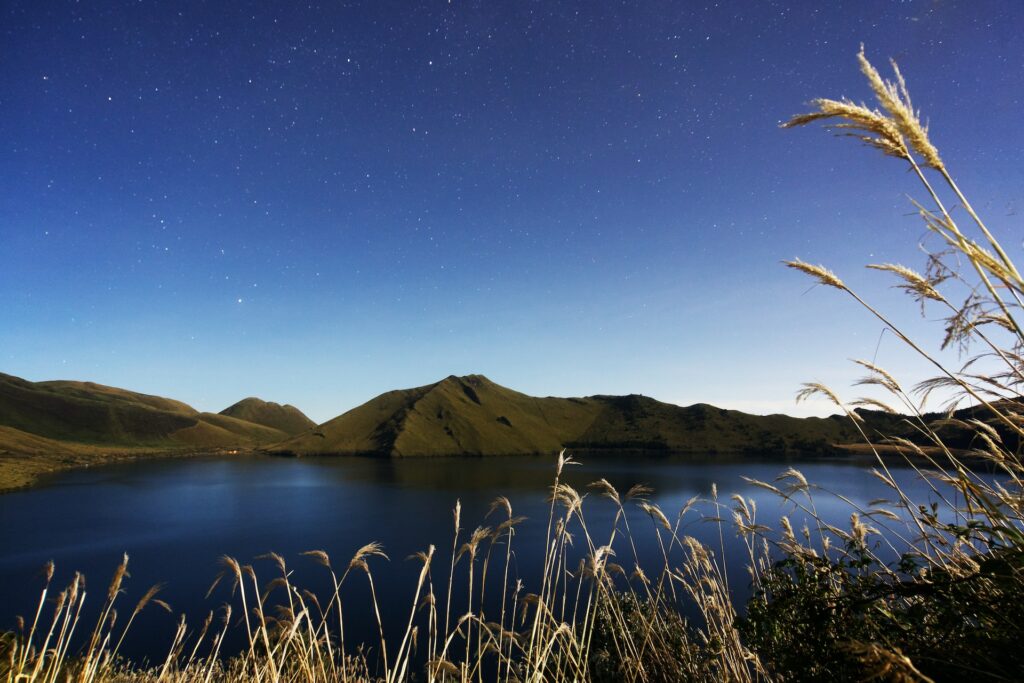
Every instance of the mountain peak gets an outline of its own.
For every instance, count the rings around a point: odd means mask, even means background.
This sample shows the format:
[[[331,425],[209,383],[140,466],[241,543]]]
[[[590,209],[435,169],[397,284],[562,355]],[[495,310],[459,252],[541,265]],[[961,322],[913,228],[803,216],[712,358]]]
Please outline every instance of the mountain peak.
[[[451,375],[434,384],[386,393],[320,426],[315,430],[278,445],[279,450],[295,454],[357,454],[405,457],[449,455],[500,455],[554,453],[563,447],[594,451],[715,452],[743,452],[767,448],[818,452],[847,437],[840,421],[806,421],[783,416],[761,417],[704,406],[685,408],[637,394],[580,398],[534,397],[497,385],[481,374],[461,376]]]
[[[221,415],[228,416],[280,430],[291,436],[299,434],[312,428],[317,425],[298,409],[291,405],[284,405],[266,401],[257,397],[247,397],[220,412]]]
[[[495,384],[485,376],[481,374],[471,374],[460,376],[451,374],[437,384],[450,383],[460,383],[474,385],[482,385],[486,384],[491,385]]]

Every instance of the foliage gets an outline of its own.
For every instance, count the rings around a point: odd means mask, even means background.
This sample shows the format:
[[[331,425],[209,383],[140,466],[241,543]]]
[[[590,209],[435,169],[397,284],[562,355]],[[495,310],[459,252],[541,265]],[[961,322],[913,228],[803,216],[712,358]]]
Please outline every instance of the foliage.
[[[822,527],[800,539],[783,524],[783,539],[774,543],[783,555],[762,573],[741,629],[774,678],[785,680],[851,680],[873,676],[909,680],[1018,679],[1024,671],[1024,660],[1017,644],[1024,642],[1022,549],[1021,442],[1024,408],[1018,391],[1024,376],[1024,336],[1018,323],[1024,283],[1013,262],[957,186],[912,104],[903,76],[893,62],[895,82],[885,81],[861,51],[857,59],[881,109],[843,100],[815,99],[816,110],[785,123],[786,128],[824,120],[840,134],[849,135],[907,163],[927,193],[928,203],[913,202],[923,222],[942,244],[923,274],[896,263],[873,264],[867,267],[894,275],[899,286],[925,311],[937,306],[945,316],[944,332],[935,352],[915,340],[826,268],[795,260],[789,266],[851,296],[908,347],[935,367],[937,376],[906,392],[894,375],[870,362],[855,361],[869,372],[860,384],[877,388],[883,396],[860,399],[848,406],[823,384],[807,384],[800,396],[821,395],[837,403],[855,422],[864,423],[851,406],[865,406],[902,414],[912,436],[859,429],[878,460],[877,476],[893,490],[892,500],[871,510],[854,510],[849,531]],[[929,504],[910,500],[889,473],[883,453],[904,456],[931,484],[935,499]],[[982,239],[970,237],[940,196],[943,189],[952,195]],[[949,367],[937,352],[952,347],[963,353],[982,348],[958,368]],[[923,404],[935,391],[946,393],[948,414],[928,415]],[[813,510],[810,488],[804,483],[779,495],[804,495]],[[969,410],[953,412],[957,403],[973,403]],[[925,172],[940,176],[936,185]]]

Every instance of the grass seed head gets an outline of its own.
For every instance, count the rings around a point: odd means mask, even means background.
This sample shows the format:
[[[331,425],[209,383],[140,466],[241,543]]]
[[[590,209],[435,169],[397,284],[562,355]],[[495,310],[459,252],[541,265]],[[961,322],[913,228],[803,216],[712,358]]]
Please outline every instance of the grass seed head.
[[[786,266],[797,270],[813,277],[821,284],[842,290],[847,291],[846,285],[831,271],[823,266],[810,264],[798,259],[783,262]]]
[[[922,157],[927,165],[937,170],[944,170],[944,165],[937,150],[930,141],[927,126],[921,123],[919,112],[914,110],[905,81],[895,62],[890,61],[895,77],[895,83],[885,80],[865,56],[863,44],[857,56],[862,72],[865,76],[879,103],[889,114],[902,136],[909,142],[911,147]]]
[[[113,601],[119,592],[123,581],[125,577],[129,576],[127,570],[128,558],[128,554],[124,553],[122,562],[117,567],[108,590],[108,599]]]
[[[828,127],[841,133],[858,139],[890,156],[907,159],[911,158],[907,146],[895,122],[878,111],[845,99],[841,100],[818,98],[811,102],[816,111],[794,117],[782,124],[783,128],[797,127],[820,121],[838,119],[840,123],[829,123]]]
[[[371,542],[358,549],[349,563],[350,568],[358,567],[368,572],[368,566],[365,561],[374,556],[383,558],[388,561],[388,557],[383,551],[383,546],[377,542]]]
[[[510,500],[505,496],[497,496],[492,502],[487,514],[488,516],[497,510],[504,509],[508,518],[512,518],[512,508]]]
[[[617,490],[615,489],[613,485],[604,478],[602,478],[588,485],[588,487],[596,490],[603,496],[612,500],[617,504],[621,504],[621,500]]]
[[[944,298],[935,287],[936,283],[917,272],[905,266],[898,264],[886,263],[882,264],[870,264],[865,267],[871,269],[892,272],[903,280],[903,284],[895,286],[910,293],[919,299],[926,299],[942,302]]]
[[[642,484],[635,484],[628,490],[625,496],[625,500],[644,500],[654,493],[654,490],[649,486]]]
[[[310,550],[299,553],[302,555],[311,557],[320,564],[328,568],[331,568],[331,564],[329,556],[324,550]]]

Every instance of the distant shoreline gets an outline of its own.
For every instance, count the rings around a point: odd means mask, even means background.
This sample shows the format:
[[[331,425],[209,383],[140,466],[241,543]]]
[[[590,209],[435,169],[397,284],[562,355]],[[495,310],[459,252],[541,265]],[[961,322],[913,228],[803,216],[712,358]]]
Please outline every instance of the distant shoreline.
[[[493,457],[556,454],[562,447],[581,458],[711,458],[736,460],[876,458],[870,446],[858,444],[861,434],[846,417],[796,418],[782,415],[758,416],[699,403],[684,408],[637,394],[575,398],[533,397],[496,384],[482,375],[450,376],[429,385],[387,392],[318,426],[296,408],[248,397],[217,413],[200,412],[180,401],[87,382],[69,381],[33,382],[0,373],[0,492],[32,487],[46,475],[71,469],[144,459],[265,453],[269,455],[383,458]],[[865,433],[891,435],[909,441],[916,437],[904,418],[883,412],[859,410]],[[895,460],[907,456],[926,465],[936,453],[887,446],[875,448]],[[945,442],[970,449],[970,434]],[[960,421],[978,419],[972,408],[955,414]]]
[[[250,455],[259,453],[254,449],[144,449],[100,451],[88,454],[76,453],[60,453],[52,455],[27,453],[0,452],[0,495],[8,493],[37,487],[46,477],[67,472],[130,462],[211,456]]]
[[[188,458],[213,457],[258,456],[301,459],[314,458],[351,458],[388,459],[396,461],[447,459],[528,458],[555,457],[554,453],[545,452],[498,454],[459,453],[404,456],[396,456],[378,452],[350,453],[331,452],[299,454],[255,448],[114,450],[85,454],[73,454],[65,453],[54,455],[0,452],[0,495],[44,486],[47,478],[67,472],[135,462]],[[664,459],[718,459],[731,462],[746,460],[813,461],[832,460],[849,463],[863,458],[866,462],[873,457],[868,447],[855,444],[845,445],[835,444],[831,452],[760,450],[722,450],[610,449],[566,449],[577,459],[599,459],[629,456],[651,460]]]
[[[49,476],[71,471],[142,461],[206,457],[256,456],[296,459],[319,458],[350,458],[387,459],[397,461],[465,458],[470,459],[555,457],[555,452],[513,453],[463,453],[407,455],[396,455],[379,452],[322,452],[298,454],[290,451],[253,447],[222,448],[99,450],[103,447],[89,447],[97,450],[87,453],[62,453],[56,454],[0,452],[0,495],[37,487]],[[939,448],[923,447],[924,457],[904,447],[850,443],[829,445],[828,450],[766,449],[721,450],[709,449],[698,450],[623,448],[567,448],[566,452],[578,459],[620,458],[626,456],[655,460],[662,459],[716,459],[728,462],[768,460],[775,461],[831,461],[847,463],[860,462],[867,466],[876,462],[874,453],[899,460],[887,464],[901,466],[905,460],[927,466],[932,457],[945,457]],[[954,450],[955,456],[979,464],[980,460],[962,450]]]

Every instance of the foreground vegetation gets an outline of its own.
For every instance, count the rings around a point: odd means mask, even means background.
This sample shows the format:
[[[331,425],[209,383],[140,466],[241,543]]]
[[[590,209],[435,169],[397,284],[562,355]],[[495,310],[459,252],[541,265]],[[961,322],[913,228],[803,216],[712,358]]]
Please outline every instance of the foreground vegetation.
[[[1024,522],[1021,492],[1024,413],[1018,394],[1024,375],[1024,333],[1018,323],[1024,279],[957,187],[912,106],[899,71],[894,84],[886,82],[861,54],[861,67],[882,109],[876,110],[844,100],[816,100],[816,111],[791,120],[788,127],[823,121],[908,164],[927,191],[928,202],[916,205],[921,217],[943,246],[923,274],[893,263],[870,266],[892,274],[915,301],[947,311],[942,348],[974,344],[981,350],[960,368],[949,368],[825,268],[794,260],[789,265],[854,298],[909,347],[934,365],[938,376],[909,391],[886,369],[864,361],[865,384],[883,393],[847,405],[823,384],[807,384],[802,396],[825,395],[850,416],[868,447],[903,454],[932,487],[931,502],[912,500],[895,480],[880,455],[875,473],[892,495],[863,509],[851,503],[849,527],[830,526],[816,513],[819,491],[795,469],[759,485],[784,499],[813,523],[797,529],[784,517],[773,530],[759,520],[752,500],[713,501],[723,535],[736,533],[746,548],[754,598],[741,609],[732,599],[725,569],[713,551],[681,532],[694,500],[672,517],[651,503],[643,487],[620,493],[602,479],[590,491],[617,508],[610,536],[596,538],[586,523],[591,499],[564,483],[562,473],[573,462],[562,454],[556,467],[541,575],[519,579],[511,571],[518,519],[507,499],[495,500],[493,526],[464,530],[458,505],[454,511],[454,539],[450,548],[429,547],[416,556],[422,566],[405,615],[379,613],[372,568],[384,552],[372,543],[341,564],[320,550],[307,553],[330,573],[334,593],[318,597],[293,585],[284,559],[271,554],[276,576],[262,583],[253,567],[225,557],[223,578],[233,587],[234,604],[196,626],[182,620],[164,661],[149,669],[121,660],[118,651],[137,613],[162,604],[152,589],[124,617],[115,608],[127,570],[127,557],[115,574],[101,611],[85,623],[84,585],[78,577],[53,597],[51,566],[37,612],[2,639],[0,674],[14,681],[125,680],[489,681],[956,680],[1015,680],[1024,677]],[[380,638],[360,648],[346,641],[341,586],[365,579]],[[864,426],[855,405],[905,416],[912,437],[879,434]],[[923,410],[923,401],[936,390],[979,406],[975,412],[933,421]],[[653,534],[663,559],[659,567],[642,567],[634,544],[640,533]],[[233,627],[244,629],[247,647],[237,658],[219,657],[226,632]],[[948,190],[982,240],[973,240],[942,201]],[[632,529],[626,511],[636,504],[650,519],[650,530]],[[398,639],[385,639],[384,619],[405,625]],[[465,577],[466,593],[454,594],[456,572]],[[686,622],[680,615],[681,603],[695,610],[696,618]],[[957,447],[944,437],[955,427]],[[499,584],[498,596],[484,594]]]

